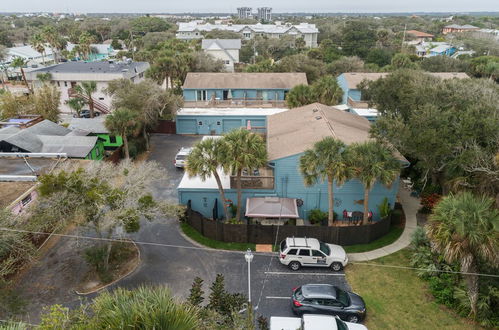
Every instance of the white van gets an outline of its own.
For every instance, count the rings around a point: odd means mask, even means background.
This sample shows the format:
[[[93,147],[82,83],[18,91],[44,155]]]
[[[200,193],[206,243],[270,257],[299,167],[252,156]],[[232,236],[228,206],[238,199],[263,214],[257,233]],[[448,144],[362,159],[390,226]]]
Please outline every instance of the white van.
[[[186,164],[186,161],[188,156],[191,152],[193,148],[183,147],[178,151],[178,152],[175,157],[174,162],[175,167],[180,168],[184,168]]]

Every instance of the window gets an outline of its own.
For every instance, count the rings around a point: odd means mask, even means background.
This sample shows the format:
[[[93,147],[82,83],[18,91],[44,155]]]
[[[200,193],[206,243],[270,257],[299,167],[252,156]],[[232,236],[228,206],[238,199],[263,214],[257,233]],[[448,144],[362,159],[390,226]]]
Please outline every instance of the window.
[[[341,307],[343,306],[339,301],[332,299],[324,299],[324,305],[329,306],[337,307]]]
[[[202,101],[207,100],[207,91],[205,90],[197,90],[196,93],[196,100],[198,101]]]
[[[312,256],[317,257],[325,257],[323,253],[317,250],[312,250]]]
[[[21,204],[22,202],[22,206],[27,206],[25,205],[29,204],[32,200],[31,192],[29,195],[22,199]]]
[[[57,86],[60,87],[60,83],[61,82],[57,81]]]
[[[243,33],[243,35],[244,37],[249,39],[250,37],[251,39],[251,33]]]
[[[64,86],[67,87],[67,81],[64,81]]]
[[[198,124],[200,126],[204,125],[203,124],[202,121],[199,121]]]
[[[227,65],[231,64],[230,63],[230,60],[226,60],[225,63]]]
[[[116,143],[117,142],[116,137],[117,136],[110,136],[109,138],[109,142],[112,143]]]
[[[99,100],[104,100],[104,97],[99,97]]]
[[[216,124],[218,125],[216,126],[218,126],[222,125],[221,124],[220,120],[219,122],[218,120]]]
[[[139,78],[143,78],[144,74],[142,71],[140,74],[139,72]]]
[[[306,249],[300,249],[299,254],[301,256],[310,256],[310,250]]]
[[[290,255],[296,255],[298,250],[296,249],[290,249],[287,254]]]

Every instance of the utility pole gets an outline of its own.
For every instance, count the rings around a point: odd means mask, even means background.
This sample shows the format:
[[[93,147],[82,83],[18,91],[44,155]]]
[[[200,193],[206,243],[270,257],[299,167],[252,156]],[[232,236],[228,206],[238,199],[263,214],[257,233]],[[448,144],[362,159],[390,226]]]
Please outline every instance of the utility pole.
[[[401,53],[403,50],[405,41],[406,31],[407,24],[404,25],[403,40],[402,38]]]
[[[132,61],[134,61],[134,49],[133,38],[133,34],[131,30],[130,31],[130,40],[131,40],[130,44],[132,55]]]

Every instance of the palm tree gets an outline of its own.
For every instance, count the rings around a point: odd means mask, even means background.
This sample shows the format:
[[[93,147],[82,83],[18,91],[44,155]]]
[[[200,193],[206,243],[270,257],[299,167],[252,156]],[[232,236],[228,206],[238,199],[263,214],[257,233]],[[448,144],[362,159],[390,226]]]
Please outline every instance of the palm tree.
[[[45,26],[42,31],[41,34],[43,38],[50,46],[54,58],[54,62],[57,64],[58,62],[56,49],[58,45],[59,34],[53,26]]]
[[[30,43],[31,47],[41,54],[42,54],[42,64],[45,65],[45,41],[41,33],[37,33],[31,38]]]
[[[333,187],[335,182],[337,186],[340,186],[352,176],[353,172],[346,160],[346,145],[342,142],[331,137],[327,137],[322,140],[314,144],[313,149],[308,150],[300,158],[300,170],[304,178],[305,184],[309,186],[315,184],[319,181],[327,180],[328,188],[328,202],[329,208],[328,221],[328,225],[332,226],[334,222],[334,194]]]
[[[241,216],[242,190],[241,178],[243,169],[247,168],[250,169],[259,168],[266,165],[267,159],[266,145],[261,136],[255,134],[243,128],[239,128],[231,131],[224,136],[225,141],[227,144],[227,151],[226,156],[227,162],[226,166],[230,169],[231,173],[236,175],[237,193],[237,207],[236,220],[240,222]]]
[[[89,56],[92,51],[92,49],[91,45],[93,41],[93,36],[88,33],[89,32],[85,32],[80,35],[78,44],[79,48],[79,51],[84,54],[84,59],[88,60]]]
[[[343,95],[343,91],[339,85],[335,77],[330,75],[319,78],[312,86],[312,91],[317,102],[327,105],[336,105],[341,103]]]
[[[111,134],[122,136],[125,150],[125,154],[126,160],[130,158],[128,143],[128,136],[132,134],[136,130],[137,126],[137,113],[134,111],[125,108],[121,108],[116,110],[106,117],[105,122],[105,126],[109,130]]]
[[[80,116],[80,114],[82,109],[86,103],[86,102],[83,98],[79,97],[75,97],[66,101],[66,104],[72,109],[76,112],[78,119]]]
[[[132,290],[127,290],[119,287],[111,292],[104,292],[97,297],[90,306],[93,315],[89,321],[89,326],[95,329],[176,329],[182,330],[197,329],[201,327],[198,310],[196,307],[186,303],[181,303],[176,301],[168,288],[163,286],[157,287],[148,287],[142,286]]]
[[[310,104],[315,102],[314,94],[311,86],[307,85],[297,85],[290,90],[286,97],[286,103],[288,107],[293,108],[302,106]]]
[[[84,81],[80,85],[76,85],[74,89],[76,93],[82,95],[84,99],[85,98],[90,110],[90,118],[94,118],[94,102],[92,96],[93,93],[97,91],[97,86],[95,81]]]
[[[373,186],[378,181],[387,186],[393,183],[399,174],[401,166],[399,161],[393,155],[392,151],[380,143],[375,141],[368,141],[363,143],[355,143],[350,146],[349,163],[353,167],[354,175],[364,186],[364,205],[363,224],[368,224],[369,200],[369,193]]]
[[[194,147],[187,159],[187,165],[186,170],[189,176],[199,176],[203,182],[212,175],[216,180],[224,210],[226,220],[229,220],[228,208],[226,202],[225,194],[218,170],[221,169],[226,173],[225,164],[227,163],[226,158],[226,151],[227,147],[224,138],[210,138],[199,142]]]
[[[443,255],[444,259],[449,263],[459,262],[461,266],[461,271],[470,274],[465,275],[468,289],[468,296],[471,308],[470,315],[477,317],[477,305],[479,290],[479,277],[473,274],[478,273],[478,259],[496,266],[499,261],[499,237],[497,231],[499,224],[499,211],[495,209],[493,199],[483,196],[475,196],[469,192],[464,192],[459,194],[446,196],[436,205],[426,227],[427,234],[432,243],[433,248]]]
[[[31,89],[26,79],[25,73],[23,68],[27,65],[27,61],[20,57],[17,57],[13,59],[10,65],[15,68],[20,68],[22,79],[29,91],[31,92]]]

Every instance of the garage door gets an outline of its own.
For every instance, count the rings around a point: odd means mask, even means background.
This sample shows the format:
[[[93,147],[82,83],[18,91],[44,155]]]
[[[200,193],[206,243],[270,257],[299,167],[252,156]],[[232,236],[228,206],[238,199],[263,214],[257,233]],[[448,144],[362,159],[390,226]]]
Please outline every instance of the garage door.
[[[266,127],[264,119],[250,119],[251,127],[265,128]],[[248,121],[249,120],[245,121],[248,122]]]
[[[196,119],[177,119],[177,134],[197,134],[197,124]]]
[[[239,119],[223,119],[223,133],[228,132],[234,129],[242,127],[242,121]]]

